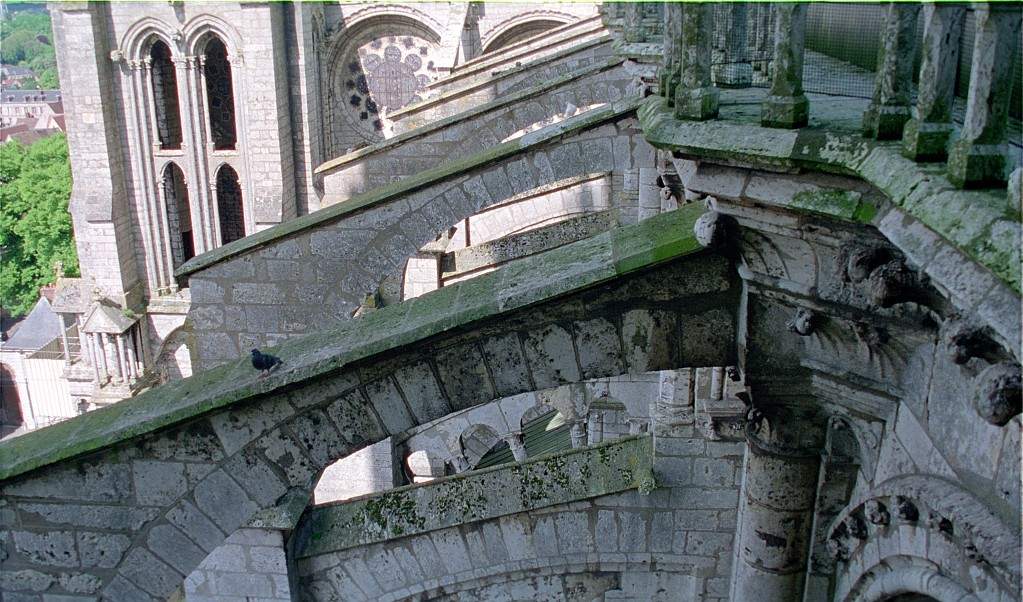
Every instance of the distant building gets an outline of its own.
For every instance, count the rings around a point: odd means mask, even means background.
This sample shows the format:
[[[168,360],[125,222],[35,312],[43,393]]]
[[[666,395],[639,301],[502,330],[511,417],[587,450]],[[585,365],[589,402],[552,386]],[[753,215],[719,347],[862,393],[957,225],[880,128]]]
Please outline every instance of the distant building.
[[[4,89],[20,87],[22,82],[30,79],[34,79],[37,75],[30,68],[4,64],[0,66],[0,85]]]
[[[2,397],[0,408],[0,437],[42,427],[79,414],[69,394],[68,383],[64,375],[67,359],[68,337],[63,331],[61,317],[54,311],[48,298],[43,295],[26,318],[12,328],[8,339],[0,344],[0,393]]]
[[[5,89],[0,93],[0,126],[5,128],[13,125],[23,119],[50,120],[59,114],[61,123],[61,129],[63,129],[63,109],[62,96],[60,90],[27,90]]]
[[[5,90],[0,93],[0,143],[16,140],[23,144],[30,144],[42,138],[58,133],[65,132],[65,116],[60,91],[28,90]]]

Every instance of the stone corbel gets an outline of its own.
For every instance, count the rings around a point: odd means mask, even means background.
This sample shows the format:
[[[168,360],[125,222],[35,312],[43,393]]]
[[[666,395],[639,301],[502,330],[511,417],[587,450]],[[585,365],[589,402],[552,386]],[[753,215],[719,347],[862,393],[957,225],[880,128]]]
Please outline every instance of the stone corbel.
[[[975,381],[973,395],[973,406],[978,415],[989,423],[998,426],[1004,426],[1021,412],[1021,369],[1019,364],[1011,362],[1002,362],[989,366],[979,374]]]

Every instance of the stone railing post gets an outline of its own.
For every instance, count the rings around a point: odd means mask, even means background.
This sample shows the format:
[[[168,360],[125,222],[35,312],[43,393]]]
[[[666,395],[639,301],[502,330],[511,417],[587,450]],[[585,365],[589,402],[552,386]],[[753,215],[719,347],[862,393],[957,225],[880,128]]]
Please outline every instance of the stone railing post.
[[[965,9],[959,5],[941,5],[929,3],[923,7],[924,32],[917,102],[912,118],[906,123],[903,132],[903,148],[906,156],[919,161],[944,159],[947,155],[947,146],[952,127],[951,122],[961,34]]]
[[[888,5],[878,57],[875,84],[872,100],[863,117],[864,136],[884,140],[901,138],[903,127],[910,117],[910,96],[915,42],[916,20],[920,6],[914,3],[892,3]]]
[[[680,82],[675,95],[675,117],[679,119],[696,120],[704,120],[716,118],[718,114],[718,91],[711,83],[711,53],[713,18],[713,3],[692,3],[684,6],[682,16],[682,35],[679,42],[680,60]]]
[[[724,33],[724,63],[714,67],[715,82],[718,86],[735,87],[748,87],[752,82],[752,65],[750,61],[750,49],[747,25],[748,11],[747,3],[742,2],[734,2],[726,5],[725,9],[728,16],[726,29]]]
[[[764,127],[797,128],[805,126],[808,121],[808,101],[803,92],[802,84],[806,18],[806,5],[802,3],[778,3],[772,5],[774,13],[774,57],[770,92],[762,107],[761,122]]]
[[[510,432],[503,437],[504,440],[508,445],[516,462],[521,462],[527,460],[527,453],[523,441],[523,434],[520,432]]]
[[[1000,185],[1006,182],[1005,165],[1008,154],[1006,138],[1008,110],[1011,97],[1012,64],[1019,44],[1021,16],[1018,4],[1013,3],[999,4],[992,3],[976,9],[976,30],[965,119],[959,138],[949,149],[948,178],[957,187],[975,187],[991,184]]]
[[[625,41],[632,43],[641,42],[645,41],[642,26],[643,6],[643,2],[626,2],[623,8],[624,12],[623,21],[623,33]]]
[[[678,2],[666,2],[664,8],[663,58],[661,70],[659,77],[659,91],[661,96],[667,100],[669,106],[674,106],[675,100],[675,93],[680,80],[681,49],[680,45],[682,32],[682,20],[683,4]]]
[[[771,407],[769,416],[753,410],[747,424],[747,443],[744,473],[740,498],[731,587],[731,600],[802,600],[811,540],[821,451],[824,445],[825,425],[807,410]]]

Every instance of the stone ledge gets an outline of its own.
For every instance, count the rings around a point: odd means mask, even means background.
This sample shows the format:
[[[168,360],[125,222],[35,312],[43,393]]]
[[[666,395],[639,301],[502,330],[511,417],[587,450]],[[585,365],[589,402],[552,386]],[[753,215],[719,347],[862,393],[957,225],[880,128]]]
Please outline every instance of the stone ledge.
[[[314,508],[298,528],[295,550],[296,558],[309,557],[345,549],[555,505],[563,504],[652,485],[653,456],[651,439],[647,434],[560,453],[531,458],[521,463],[497,466],[329,505]]]
[[[445,332],[613,280],[619,276],[702,251],[691,230],[703,208],[693,205],[521,260],[515,269],[501,269],[377,311],[322,332],[296,338],[268,351],[286,359],[285,367],[260,380],[246,358],[158,387],[108,407],[0,443],[0,481],[73,457],[81,456],[254,398],[283,393],[305,382],[338,373],[343,367],[398,347],[410,345]]]
[[[388,115],[392,121],[398,121],[412,114],[437,105],[451,99],[491,85],[496,81],[510,77],[532,69],[552,63],[569,56],[612,42],[614,38],[610,34],[595,38],[565,49],[509,69],[494,72],[490,78],[482,81],[468,84],[406,106]]]
[[[422,138],[452,125],[473,119],[485,113],[493,111],[518,102],[542,95],[564,84],[572,82],[587,76],[613,69],[623,62],[622,58],[614,57],[557,78],[538,86],[531,87],[514,94],[500,98],[463,112],[413,129],[372,145],[351,152],[323,163],[313,171],[317,174],[321,174],[356,161],[394,148],[408,141]]]
[[[977,263],[984,266],[1017,294],[1021,293],[1019,220],[1002,190],[958,190],[949,182],[938,166],[917,163],[902,156],[900,142],[882,143],[844,132],[839,134],[815,127],[791,130],[765,128],[756,124],[721,120],[698,122],[676,120],[664,99],[656,96],[647,99],[637,112],[646,139],[657,148],[730,164],[743,163],[772,170],[802,168],[859,177],[884,192],[896,208],[915,217]],[[789,209],[819,213],[849,221],[872,224],[877,210],[862,203],[852,206],[853,199],[832,197],[816,199],[807,197],[789,205]]]
[[[535,146],[554,141],[573,131],[588,129],[606,122],[618,119],[635,111],[640,104],[639,98],[629,98],[610,105],[606,105],[527,134],[466,158],[453,160],[431,169],[420,172],[399,182],[378,188],[338,203],[248,236],[193,258],[178,268],[175,273],[175,277],[184,277],[209,267],[224,260],[252,251],[305,230],[340,220],[370,206],[380,204],[428,185],[498,161]]]

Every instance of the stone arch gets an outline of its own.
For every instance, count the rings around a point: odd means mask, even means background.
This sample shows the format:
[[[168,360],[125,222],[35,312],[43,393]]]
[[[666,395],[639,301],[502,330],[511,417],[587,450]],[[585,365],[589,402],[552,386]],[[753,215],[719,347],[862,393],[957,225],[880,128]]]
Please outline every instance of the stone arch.
[[[506,516],[348,549],[328,555],[312,556],[298,560],[303,599],[315,600],[437,599],[445,595],[455,599],[474,599],[471,590],[480,586],[511,581],[530,576],[591,574],[610,576],[620,572],[635,574],[660,571],[680,575],[668,591],[680,592],[687,573],[692,573],[692,557],[669,550],[658,550],[656,563],[650,562],[649,555],[654,552],[653,537],[644,537],[625,553],[619,551],[615,535],[601,540],[593,533],[593,526],[613,513],[607,508],[585,503],[579,507],[566,506],[549,508],[541,512]],[[443,587],[436,586],[437,579],[414,574],[383,576],[386,559],[412,551],[441,549],[435,542],[444,542],[444,549],[453,555],[449,558],[422,558],[430,573],[445,576]],[[370,578],[381,577],[367,593],[353,587],[350,569]],[[635,507],[626,510],[644,523],[651,522],[656,509]],[[465,541],[488,541],[486,552],[474,556]],[[624,585],[613,579],[604,586],[609,594]],[[567,527],[576,535],[570,542],[557,536]],[[489,533],[514,533],[515,538],[487,537]],[[516,547],[499,551],[506,545]]]
[[[169,247],[168,251],[171,257],[172,265],[176,268],[195,255],[195,243],[191,215],[191,208],[188,188],[184,172],[174,161],[168,161],[161,170],[161,189],[167,230],[169,237]]]
[[[500,320],[440,331],[434,337],[420,330],[401,344],[393,342],[338,356],[318,338],[286,352],[293,367],[259,380],[247,362],[239,362],[143,393],[124,409],[135,408],[129,413],[86,414],[70,427],[100,433],[103,443],[74,449],[100,451],[43,464],[47,469],[18,473],[5,481],[5,495],[14,507],[44,499],[55,504],[76,505],[88,500],[138,510],[139,519],[98,534],[84,525],[77,536],[101,536],[115,543],[116,568],[97,572],[105,597],[134,600],[165,599],[214,547],[258,513],[310,493],[319,474],[333,462],[378,441],[462,409],[495,399],[599,377],[686,367],[679,333],[695,332],[703,346],[698,362],[732,366],[734,291],[709,294],[707,303],[694,305],[684,300],[704,293],[704,279],[694,282],[683,277],[694,269],[711,271],[727,282],[726,261],[710,254],[700,254],[620,276],[600,290],[587,288],[506,311]],[[353,342],[372,336],[387,337],[396,313],[385,308],[353,323]],[[44,532],[65,530],[27,512],[19,512],[20,525]],[[23,566],[63,571],[18,551],[7,559],[12,569]],[[604,351],[590,357],[556,351],[585,340]],[[398,387],[412,372],[425,395]],[[439,292],[429,307],[450,307],[450,300]],[[702,333],[710,329],[720,335],[720,344],[710,344]]]
[[[232,70],[232,59],[227,45],[217,33],[210,32],[200,38],[198,46],[204,59],[202,68],[206,92],[205,105],[209,135],[215,150],[236,150],[238,142],[237,110],[234,81]]]
[[[444,29],[444,24],[433,17],[427,12],[420,10],[413,5],[390,4],[374,4],[344,16],[342,32],[348,31],[369,21],[379,19],[405,19],[417,22],[428,27],[439,38]]]
[[[385,114],[425,97],[428,82],[440,75],[439,53],[443,29],[420,17],[419,11],[394,11],[385,6],[369,12],[362,12],[346,21],[345,27],[328,45],[322,70],[325,78],[321,100],[327,125],[328,157],[343,154],[349,149],[386,138],[390,128]]]
[[[221,19],[212,15],[206,14],[196,16],[185,24],[182,45],[190,56],[198,56],[204,53],[206,44],[214,37],[220,39],[227,47],[228,53],[239,57],[242,47],[241,38],[236,29]]]
[[[539,404],[527,409],[526,410],[519,419],[519,426],[520,430],[526,427],[526,425],[559,410],[547,404]]]
[[[537,11],[514,17],[494,27],[482,40],[482,55],[490,54],[556,27],[569,23],[573,20],[572,16],[553,11]]]
[[[7,364],[0,364],[0,426],[17,428],[25,424],[21,406],[21,402],[13,369]]]
[[[957,484],[935,475],[901,475],[885,481],[866,492],[840,512],[829,528],[827,547],[832,557],[838,561],[836,599],[848,602],[875,602],[900,594],[925,594],[944,600],[977,599],[961,597],[966,593],[996,589],[1016,594],[1020,576],[1018,561],[1020,536],[970,492]],[[905,571],[921,565],[928,567],[926,574]]]
[[[980,602],[980,598],[954,580],[927,566],[906,566],[892,567],[887,559],[877,566],[872,568],[861,577],[862,584],[866,586],[862,593],[855,593],[845,598],[842,602]]]
[[[182,126],[180,114],[176,69],[172,61],[172,52],[170,46],[160,38],[154,38],[149,45],[148,57],[151,62],[152,73],[151,78],[152,97],[157,139],[162,150],[177,150],[181,148],[182,140]]]
[[[246,223],[243,196],[238,174],[234,168],[225,163],[217,169],[215,183],[218,214],[218,222],[221,240],[221,244],[227,244],[244,237],[246,233]]]
[[[449,177],[429,179],[416,188],[383,190],[386,194],[360,207],[344,204],[322,210],[316,223],[309,219],[307,227],[261,243],[258,250],[250,245],[238,245],[209,264],[193,263],[195,271],[188,274],[192,295],[190,314],[201,310],[207,304],[223,307],[224,298],[205,298],[208,284],[235,286],[240,280],[225,281],[233,263],[243,262],[257,268],[276,252],[287,253],[290,258],[304,261],[310,273],[315,273],[316,291],[279,290],[273,305],[288,305],[297,318],[281,338],[294,336],[309,331],[311,325],[345,321],[362,305],[366,294],[377,290],[386,278],[399,278],[406,261],[451,224],[542,186],[596,173],[615,173],[652,163],[653,149],[636,133],[634,117],[603,108],[575,129],[532,139],[529,144],[502,147],[506,154],[457,171]],[[207,329],[196,333],[202,369],[218,364],[213,355],[204,353],[203,337],[221,337],[221,333]],[[612,176],[609,191],[611,198],[622,198],[623,180]],[[266,333],[247,329],[230,334],[234,339],[264,337]],[[620,207],[621,223],[627,224],[636,219],[636,213]],[[329,172],[325,177],[325,185],[342,176]]]
[[[161,383],[184,378],[191,376],[192,335],[184,325],[173,330],[164,338],[155,355],[154,370]]]
[[[154,17],[145,17],[131,25],[120,38],[119,49],[124,56],[131,59],[138,60],[145,58],[149,47],[155,39],[162,41],[171,49],[174,56],[178,56],[180,52],[180,47],[169,32],[177,32],[178,28]]]

